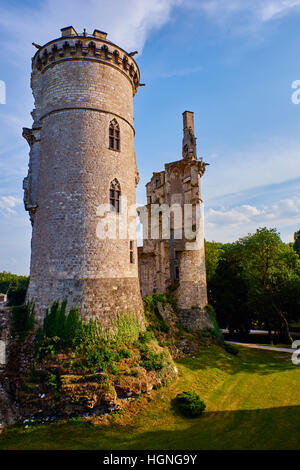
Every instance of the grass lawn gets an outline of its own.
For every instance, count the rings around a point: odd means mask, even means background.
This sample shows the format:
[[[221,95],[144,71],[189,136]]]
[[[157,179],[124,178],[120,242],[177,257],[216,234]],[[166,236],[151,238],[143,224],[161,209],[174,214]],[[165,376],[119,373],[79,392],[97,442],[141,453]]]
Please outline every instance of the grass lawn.
[[[292,364],[290,355],[286,353],[256,350],[239,347],[239,356],[232,356],[220,347],[215,346],[203,350],[197,355],[176,362],[180,376],[170,386],[152,393],[153,400],[146,404],[144,399],[140,399],[141,410],[124,425],[124,418],[116,418],[110,425],[88,426],[84,423],[78,424],[61,423],[38,426],[28,429],[13,427],[0,436],[0,449],[82,449],[86,450],[101,449],[121,450],[156,449],[164,450],[221,449],[300,449],[300,367]],[[172,402],[177,393],[191,390],[196,391],[208,406],[202,417],[194,419],[183,418],[175,409]]]

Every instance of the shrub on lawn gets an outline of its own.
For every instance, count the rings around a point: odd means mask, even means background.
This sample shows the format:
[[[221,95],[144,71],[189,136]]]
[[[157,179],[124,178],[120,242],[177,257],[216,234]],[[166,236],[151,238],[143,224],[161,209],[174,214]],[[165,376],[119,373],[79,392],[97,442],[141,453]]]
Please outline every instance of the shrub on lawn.
[[[169,295],[156,293],[153,293],[153,295],[146,295],[143,300],[144,308],[146,316],[151,325],[152,329],[153,329],[159,332],[166,333],[170,332],[170,326],[162,316],[159,309],[159,304],[165,305],[170,304],[176,309],[176,300]]]
[[[229,343],[227,343],[225,342],[223,346],[225,350],[229,353],[233,355],[237,355],[239,352],[239,350],[233,345]]]
[[[183,392],[178,394],[176,398],[176,402],[179,409],[184,416],[191,417],[197,417],[201,415],[206,408],[205,404],[195,392]]]

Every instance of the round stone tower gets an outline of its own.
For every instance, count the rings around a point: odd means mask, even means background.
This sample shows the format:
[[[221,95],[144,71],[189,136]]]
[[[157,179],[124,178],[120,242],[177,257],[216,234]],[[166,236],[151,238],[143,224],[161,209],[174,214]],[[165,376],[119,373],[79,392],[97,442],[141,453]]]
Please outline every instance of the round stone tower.
[[[23,134],[30,146],[29,172],[24,181],[24,206],[29,212],[33,228],[32,237],[29,299],[35,302],[37,315],[41,320],[46,310],[55,300],[68,298],[68,307],[76,305],[87,319],[97,315],[106,326],[117,313],[132,313],[142,321],[142,304],[138,277],[135,218],[135,190],[138,178],[134,148],[133,98],[140,84],[140,75],[138,67],[132,57],[135,53],[128,53],[106,39],[107,34],[97,30],[92,34],[77,34],[73,27],[62,28],[62,36],[42,46],[34,45],[39,49],[32,60],[32,73],[31,84],[35,101],[35,108],[32,114],[34,122],[32,129],[23,129]],[[123,227],[120,231],[107,230],[107,223]]]

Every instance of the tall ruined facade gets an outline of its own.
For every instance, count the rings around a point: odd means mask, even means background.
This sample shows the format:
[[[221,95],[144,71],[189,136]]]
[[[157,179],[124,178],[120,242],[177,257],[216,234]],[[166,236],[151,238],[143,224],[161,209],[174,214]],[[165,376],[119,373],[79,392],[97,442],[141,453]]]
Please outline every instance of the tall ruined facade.
[[[99,237],[99,222],[113,211],[118,221],[121,197],[127,199],[128,206],[135,205],[135,190],[138,178],[134,148],[133,98],[140,84],[140,73],[132,55],[107,40],[107,34],[95,29],[94,34],[77,34],[73,27],[62,28],[62,36],[42,46],[35,45],[39,49],[32,60],[32,70],[31,85],[35,102],[32,129],[24,129],[23,134],[30,146],[29,172],[24,181],[24,202],[32,223],[32,239],[29,298],[35,302],[37,317],[42,318],[46,309],[57,299],[68,299],[68,306],[76,305],[86,317],[99,316],[104,324],[108,324],[112,315],[122,312],[134,313],[142,322],[142,303],[139,286],[136,241],[134,236],[110,238]],[[128,213],[126,222],[134,227],[131,233],[135,232],[135,215]]]
[[[205,171],[207,164],[197,158],[196,141],[194,130],[194,117],[192,112],[186,111],[183,114],[183,128],[182,159],[165,165],[164,171],[153,174],[150,182],[146,185],[147,205],[139,209],[140,216],[143,227],[143,246],[138,248],[139,252],[139,273],[142,296],[156,292],[165,293],[172,286],[177,300],[179,316],[186,328],[192,330],[211,325],[206,313],[207,297],[204,244],[202,202],[201,195],[201,178]]]

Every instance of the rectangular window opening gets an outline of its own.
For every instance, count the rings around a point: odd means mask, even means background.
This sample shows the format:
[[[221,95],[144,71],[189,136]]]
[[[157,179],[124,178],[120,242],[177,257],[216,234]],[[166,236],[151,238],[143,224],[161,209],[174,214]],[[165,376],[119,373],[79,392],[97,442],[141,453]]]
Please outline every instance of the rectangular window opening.
[[[134,242],[132,241],[130,241],[130,263],[133,264],[134,264]]]

